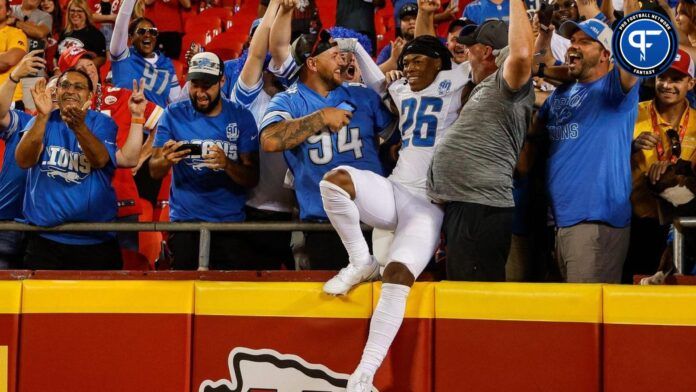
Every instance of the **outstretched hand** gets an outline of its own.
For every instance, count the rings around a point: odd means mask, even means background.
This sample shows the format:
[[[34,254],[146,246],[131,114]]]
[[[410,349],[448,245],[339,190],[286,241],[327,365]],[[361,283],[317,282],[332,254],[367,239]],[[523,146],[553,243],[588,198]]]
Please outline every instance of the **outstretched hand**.
[[[37,82],[31,89],[30,91],[36,107],[38,113],[42,115],[48,115],[51,111],[53,103],[51,97],[51,93],[46,86],[47,84],[45,79],[41,78]]]
[[[138,118],[142,118],[144,115],[147,103],[147,101],[144,95],[145,87],[145,83],[144,79],[140,79],[139,83],[135,80],[133,80],[133,86],[132,93],[129,99],[129,109],[131,113],[132,117]]]

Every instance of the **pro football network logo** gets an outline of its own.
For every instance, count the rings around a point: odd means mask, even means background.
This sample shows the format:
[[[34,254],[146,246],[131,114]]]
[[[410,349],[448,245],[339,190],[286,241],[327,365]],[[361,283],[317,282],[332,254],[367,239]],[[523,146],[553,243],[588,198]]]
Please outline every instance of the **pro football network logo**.
[[[678,48],[677,34],[669,19],[658,13],[651,11],[640,11],[629,15],[620,21],[614,32],[612,46],[616,61],[625,70],[637,76],[644,77],[656,76],[666,70],[674,61]]]
[[[335,372],[322,365],[310,364],[299,356],[282,354],[270,349],[261,349],[257,350],[244,347],[237,347],[230,352],[228,359],[228,364],[230,372],[230,380],[220,380],[216,381],[208,380],[203,381],[199,387],[198,392],[296,392],[301,391],[324,392],[344,392],[349,375]],[[378,392],[375,387],[369,392]]]

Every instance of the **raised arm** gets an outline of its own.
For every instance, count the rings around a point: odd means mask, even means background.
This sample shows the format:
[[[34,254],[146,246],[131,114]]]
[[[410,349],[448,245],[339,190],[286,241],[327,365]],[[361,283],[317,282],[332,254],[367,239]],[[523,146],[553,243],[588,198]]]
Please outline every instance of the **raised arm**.
[[[441,5],[440,0],[419,0],[418,5],[418,11],[416,21],[415,36],[417,37],[423,35],[437,36],[435,30],[434,24],[435,14]]]
[[[264,16],[256,30],[250,44],[247,59],[240,74],[240,80],[247,86],[254,86],[261,79],[263,72],[263,66],[269,46],[269,38],[272,26],[279,8],[281,0],[271,0]]]
[[[624,92],[628,92],[637,82],[638,78],[621,67],[619,67],[620,79],[621,85]],[[640,5],[638,0],[624,0],[624,11],[626,16],[632,13],[640,10]]]
[[[290,55],[290,41],[292,30],[291,25],[293,12],[297,4],[297,0],[280,0],[280,6],[276,14],[276,16],[270,31],[269,44],[269,49],[272,57],[271,66],[280,67]]]
[[[37,114],[32,125],[20,140],[15,151],[15,159],[19,167],[23,169],[28,169],[33,166],[39,161],[41,153],[43,149],[43,141],[45,130],[50,114],[52,106],[51,94],[46,88],[46,83],[45,79],[39,79],[35,85],[31,90],[31,94],[35,103],[37,110]]]
[[[127,49],[128,39],[128,28],[133,10],[136,0],[124,0],[120,7],[115,21],[113,33],[109,49],[111,55],[113,59],[117,59],[124,54]]]
[[[143,144],[143,129],[145,121],[145,112],[147,101],[143,93],[145,88],[144,83],[144,79],[141,79],[139,85],[134,79],[132,93],[129,99],[129,108],[131,115],[131,123],[129,133],[125,143],[116,153],[117,166],[127,168],[135,167],[139,162],[140,154]]]
[[[510,19],[508,35],[509,53],[504,65],[503,76],[505,80],[511,89],[519,89],[528,81],[531,76],[532,63],[534,39],[530,22],[527,15],[525,4],[520,0],[512,0],[510,3]]]
[[[35,50],[24,56],[18,65],[11,73],[7,79],[0,85],[0,126],[5,127],[9,124],[9,118],[8,114],[13,102],[13,98],[17,85],[17,81],[31,74],[35,74],[45,68],[46,60],[36,55],[42,52],[42,50]]]

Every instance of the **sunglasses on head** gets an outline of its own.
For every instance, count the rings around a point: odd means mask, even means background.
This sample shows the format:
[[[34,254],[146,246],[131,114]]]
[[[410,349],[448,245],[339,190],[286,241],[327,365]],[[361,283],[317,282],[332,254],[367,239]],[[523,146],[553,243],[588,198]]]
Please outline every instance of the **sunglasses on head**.
[[[148,33],[152,36],[158,36],[158,29],[154,27],[150,27],[152,28],[138,28],[136,31],[137,34],[142,36]]]
[[[679,158],[681,153],[681,144],[679,138],[678,132],[677,131],[673,129],[668,129],[670,130],[666,131],[666,136],[668,137],[670,144],[671,152],[673,157]]]

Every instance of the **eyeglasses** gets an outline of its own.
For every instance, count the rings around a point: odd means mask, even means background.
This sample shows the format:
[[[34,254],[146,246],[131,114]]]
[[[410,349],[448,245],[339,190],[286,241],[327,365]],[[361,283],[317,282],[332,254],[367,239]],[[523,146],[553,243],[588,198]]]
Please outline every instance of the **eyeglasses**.
[[[154,27],[150,27],[152,28],[138,28],[136,31],[137,34],[143,36],[147,33],[151,34],[150,35],[155,37],[158,36],[158,29]]]
[[[558,11],[562,9],[571,9],[575,6],[575,2],[571,1],[567,1],[565,2],[557,2],[553,4],[553,9],[554,11]]]
[[[87,90],[88,88],[87,86],[81,83],[74,83],[74,84],[67,81],[64,81],[60,83],[59,82],[58,87],[63,90],[69,90],[71,87],[76,92],[80,93]]]
[[[85,13],[85,11],[81,9],[69,9],[69,13],[73,14],[84,13]]]
[[[669,139],[672,155],[674,157],[679,158],[681,153],[681,144],[678,133],[675,129],[669,129],[666,133],[667,138]]]

